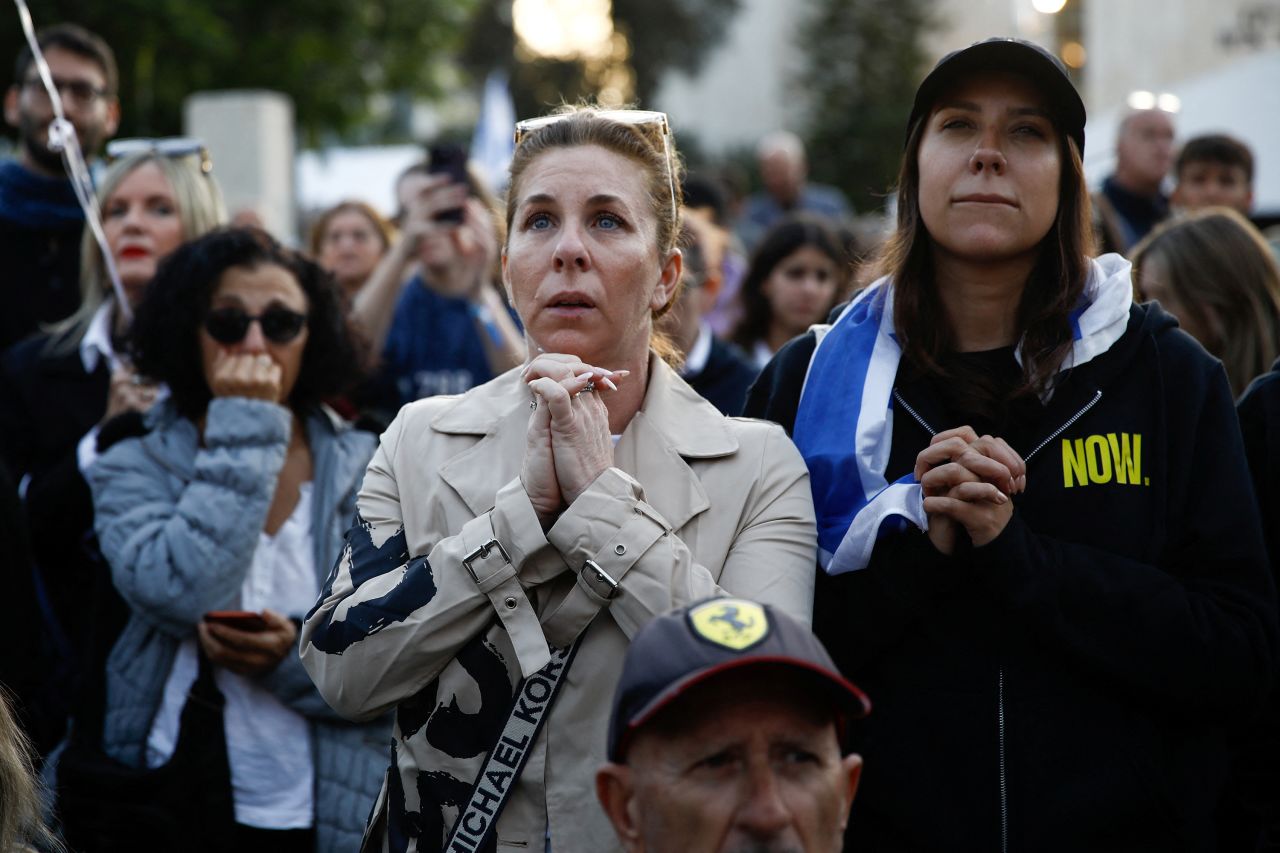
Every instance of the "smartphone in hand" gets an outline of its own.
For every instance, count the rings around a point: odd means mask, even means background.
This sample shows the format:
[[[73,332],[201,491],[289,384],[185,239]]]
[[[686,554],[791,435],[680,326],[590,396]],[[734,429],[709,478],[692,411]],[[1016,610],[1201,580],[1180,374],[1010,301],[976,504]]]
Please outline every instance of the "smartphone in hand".
[[[203,621],[226,626],[243,632],[261,632],[269,629],[269,625],[260,613],[249,611],[211,611],[204,614]]]
[[[467,163],[468,157],[466,150],[460,146],[452,144],[438,144],[430,147],[428,157],[428,173],[447,175],[452,183],[468,185]],[[463,209],[459,207],[442,211],[436,214],[435,220],[440,222],[461,223],[463,219]]]

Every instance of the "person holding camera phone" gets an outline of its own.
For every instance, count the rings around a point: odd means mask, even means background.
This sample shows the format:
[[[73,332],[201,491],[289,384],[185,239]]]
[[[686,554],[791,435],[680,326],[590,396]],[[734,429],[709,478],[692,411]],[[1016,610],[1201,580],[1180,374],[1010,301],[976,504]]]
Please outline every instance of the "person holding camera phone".
[[[466,168],[465,152],[456,147],[435,146],[430,164],[410,167],[396,183],[402,213],[400,218],[401,237],[353,301],[351,315],[371,343],[370,351],[381,356],[374,381],[373,406],[394,413],[400,406],[426,396],[462,393],[521,363],[525,358],[524,338],[498,283],[499,221],[496,203]],[[416,264],[417,271],[406,283],[405,274]]]
[[[337,718],[312,685],[295,652],[298,630],[340,548],[375,437],[349,427],[321,401],[344,389],[358,367],[335,281],[323,269],[256,229],[224,229],[183,245],[160,268],[137,309],[130,339],[137,369],[169,386],[170,394],[147,415],[148,434],[122,441],[105,452],[90,471],[99,539],[116,587],[130,608],[130,619],[106,661],[102,750],[130,767],[158,769],[187,758],[189,700],[211,675],[224,700],[222,723],[232,815],[209,823],[230,834],[237,851],[353,850],[381,778],[389,719],[353,726]],[[152,827],[148,849],[168,849]],[[187,823],[190,836],[214,835]],[[193,841],[180,849],[210,849]],[[203,791],[220,783],[201,779]]]

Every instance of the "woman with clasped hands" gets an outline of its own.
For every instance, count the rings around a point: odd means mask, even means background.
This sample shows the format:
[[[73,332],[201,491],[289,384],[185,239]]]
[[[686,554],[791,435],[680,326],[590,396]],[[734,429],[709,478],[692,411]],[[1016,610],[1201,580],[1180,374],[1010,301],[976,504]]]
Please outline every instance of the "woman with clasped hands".
[[[812,474],[824,573],[819,577],[814,629],[842,670],[873,696],[878,708],[853,734],[868,769],[846,837],[846,850],[1213,851],[1213,815],[1224,775],[1226,735],[1265,693],[1275,659],[1274,597],[1230,390],[1223,370],[1157,304],[1133,305],[1130,263],[1115,254],[1093,258],[1083,167],[1085,108],[1060,60],[1034,43],[997,37],[947,55],[920,85],[908,121],[899,184],[898,225],[878,260],[879,276],[827,327],[817,327],[784,347],[763,374],[746,409],[789,425]]]
[[[455,822],[478,834],[493,822],[482,812],[458,821],[484,759],[504,731],[516,685],[578,642],[557,697],[539,734],[513,753],[510,738],[494,754],[528,759],[519,778],[493,774],[512,793],[496,824],[498,844],[561,853],[614,849],[610,825],[589,794],[593,771],[603,760],[609,701],[629,638],[651,617],[685,603],[727,592],[766,600],[807,621],[811,610],[815,538],[808,482],[802,462],[780,429],[758,422],[726,419],[688,387],[661,357],[669,344],[654,334],[653,321],[675,301],[680,280],[678,162],[664,114],[581,108],[520,124],[513,164],[502,278],[526,332],[531,361],[460,397],[423,400],[407,406],[384,435],[366,476],[346,549],[302,632],[302,658],[326,698],[341,712],[362,720],[394,706],[397,720],[389,773],[366,842],[366,849],[440,850]]]

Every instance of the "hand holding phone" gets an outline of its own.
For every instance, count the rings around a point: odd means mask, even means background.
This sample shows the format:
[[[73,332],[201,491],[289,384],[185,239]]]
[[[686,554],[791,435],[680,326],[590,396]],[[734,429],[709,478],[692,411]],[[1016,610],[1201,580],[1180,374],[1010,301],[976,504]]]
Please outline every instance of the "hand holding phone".
[[[256,633],[268,630],[270,626],[261,614],[250,611],[211,611],[204,614],[203,621],[223,625],[240,631]]]
[[[432,145],[429,151],[428,173],[433,174],[442,174],[448,176],[451,183],[464,186],[468,185],[467,161],[467,151],[460,146],[451,144]],[[441,211],[435,215],[435,220],[440,222],[461,223],[464,216],[463,207],[458,207]]]

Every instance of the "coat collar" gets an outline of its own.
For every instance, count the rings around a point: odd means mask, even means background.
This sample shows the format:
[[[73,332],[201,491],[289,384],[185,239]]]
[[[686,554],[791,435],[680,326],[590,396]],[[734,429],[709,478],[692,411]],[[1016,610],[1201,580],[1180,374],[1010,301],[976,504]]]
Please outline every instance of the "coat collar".
[[[704,488],[686,460],[722,457],[737,452],[739,445],[725,418],[657,357],[651,355],[648,388],[640,412],[633,418],[615,448],[616,466],[636,477],[644,486],[647,501],[676,529],[710,506]],[[496,492],[518,475],[525,446],[529,396],[516,368],[462,396],[432,420],[429,428],[440,433],[483,436],[480,440],[442,465],[439,473],[476,515],[491,510]]]

